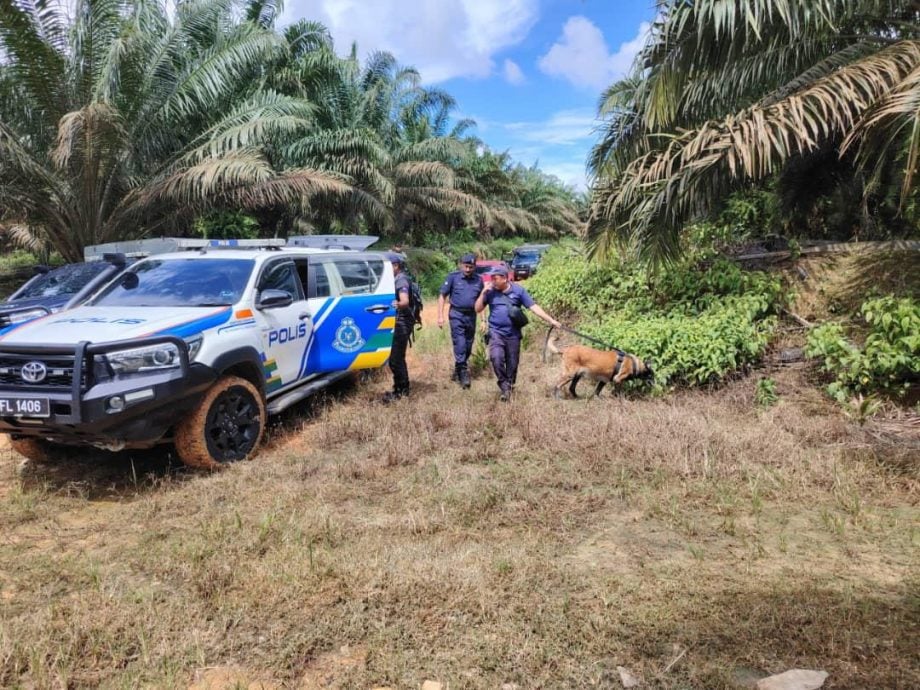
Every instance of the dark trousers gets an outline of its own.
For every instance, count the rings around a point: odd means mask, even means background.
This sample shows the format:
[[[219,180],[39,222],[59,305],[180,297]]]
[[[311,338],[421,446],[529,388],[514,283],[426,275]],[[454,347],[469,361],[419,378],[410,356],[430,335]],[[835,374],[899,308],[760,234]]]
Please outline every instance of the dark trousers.
[[[493,369],[496,375],[499,388],[504,392],[509,392],[516,381],[516,377],[520,356],[521,339],[520,335],[510,337],[501,335],[492,329],[490,336],[489,355]]]
[[[389,367],[392,371],[394,383],[394,392],[398,394],[408,394],[410,384],[408,370],[406,362],[406,354],[413,327],[407,320],[397,319],[394,330],[392,347],[389,359]]]
[[[465,313],[452,308],[449,313],[449,320],[455,364],[459,366],[466,366],[471,354],[474,342],[476,318],[475,313]]]

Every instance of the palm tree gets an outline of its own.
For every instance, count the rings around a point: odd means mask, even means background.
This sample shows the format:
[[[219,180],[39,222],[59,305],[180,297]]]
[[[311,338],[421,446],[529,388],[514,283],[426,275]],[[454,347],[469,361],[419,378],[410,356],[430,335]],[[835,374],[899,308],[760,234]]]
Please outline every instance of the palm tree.
[[[258,86],[263,66],[276,60],[288,46],[267,26],[273,16],[272,3],[249,3],[249,19],[237,20],[241,6],[232,0],[191,0],[179,3],[172,19],[157,0],[76,0],[69,15],[65,3],[0,0],[0,229],[31,242],[48,242],[70,260],[81,259],[83,245],[153,233],[172,232],[187,225],[197,214],[218,208],[247,209],[286,204],[306,210],[315,195],[343,194],[351,190],[340,175],[304,168],[290,168],[280,172],[273,142],[305,132],[312,126],[313,109],[308,102]]]
[[[481,239],[487,239],[489,235],[545,237],[580,234],[583,226],[574,192],[557,179],[542,172],[535,166],[529,168],[514,162],[508,152],[495,153],[481,144],[478,151],[463,162],[461,169],[464,188],[485,201],[491,212],[491,226],[484,217],[480,219],[479,234]]]
[[[734,189],[769,176],[793,160],[833,148],[839,156],[849,156],[866,177],[865,191],[875,189],[881,179],[899,178],[902,209],[916,191],[920,133],[920,7],[912,0],[666,0],[630,78],[613,85],[602,95],[600,113],[607,123],[589,161],[595,180],[588,231],[595,254],[604,255],[617,243],[631,245],[648,258],[667,261],[678,254],[683,225],[710,212],[715,202]]]
[[[456,106],[452,97],[444,91],[422,87],[419,73],[413,68],[401,66],[389,52],[372,53],[362,64],[355,45],[345,57],[336,56],[331,38],[322,25],[304,21],[285,30],[289,58],[270,75],[267,83],[285,93],[308,100],[314,107],[312,126],[284,149],[285,160],[292,165],[305,165],[351,179],[354,184],[351,193],[314,206],[311,217],[316,224],[327,227],[362,225],[370,230],[411,240],[414,233],[432,225],[447,226],[456,215],[489,214],[489,210],[477,197],[463,190],[456,172],[459,163],[472,152],[469,138],[464,135],[472,123],[464,119],[454,124],[451,115]]]

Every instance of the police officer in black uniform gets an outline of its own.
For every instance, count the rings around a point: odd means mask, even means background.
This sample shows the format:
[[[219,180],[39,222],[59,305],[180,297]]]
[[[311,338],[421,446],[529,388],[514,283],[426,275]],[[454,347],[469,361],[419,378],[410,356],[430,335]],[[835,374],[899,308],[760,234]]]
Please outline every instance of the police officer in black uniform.
[[[396,298],[394,302],[397,312],[389,361],[389,367],[392,371],[394,384],[393,390],[384,395],[384,402],[390,402],[408,395],[410,388],[409,376],[406,361],[406,354],[409,342],[414,326],[411,305],[411,287],[408,278],[405,273],[405,257],[401,254],[389,251],[388,256],[392,263],[395,281],[395,292]]]
[[[471,381],[468,363],[474,343],[476,320],[475,302],[483,288],[483,280],[475,271],[475,256],[470,253],[461,257],[458,271],[450,272],[440,289],[438,300],[438,326],[443,329],[445,304],[449,303],[449,321],[455,361],[455,368],[452,379],[458,381],[464,389],[470,389]]]

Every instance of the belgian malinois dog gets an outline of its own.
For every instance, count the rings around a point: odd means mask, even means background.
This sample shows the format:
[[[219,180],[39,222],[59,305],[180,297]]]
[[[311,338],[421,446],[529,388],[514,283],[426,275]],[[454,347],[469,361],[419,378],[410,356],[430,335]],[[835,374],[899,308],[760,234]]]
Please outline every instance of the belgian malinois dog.
[[[653,378],[654,375],[651,364],[621,350],[604,351],[581,345],[572,345],[559,348],[554,337],[547,342],[548,351],[562,356],[562,371],[553,391],[554,397],[559,397],[567,383],[570,397],[577,397],[576,388],[581,378],[587,377],[596,382],[595,397],[599,395],[606,384],[616,385],[633,378]]]

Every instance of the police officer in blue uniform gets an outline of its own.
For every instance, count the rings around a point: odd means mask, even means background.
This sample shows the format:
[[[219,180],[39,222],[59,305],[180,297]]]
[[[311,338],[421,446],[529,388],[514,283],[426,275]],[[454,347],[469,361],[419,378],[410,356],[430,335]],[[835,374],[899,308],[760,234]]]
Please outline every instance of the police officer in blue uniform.
[[[475,256],[470,253],[461,257],[458,271],[450,272],[440,289],[438,300],[438,326],[443,329],[445,304],[449,303],[449,320],[455,364],[452,380],[457,380],[464,389],[470,389],[471,381],[468,363],[474,343],[476,320],[475,302],[483,288],[483,279],[475,273]]]
[[[394,306],[397,312],[389,361],[389,367],[393,375],[394,386],[392,391],[384,395],[384,402],[390,402],[409,395],[410,384],[406,359],[406,353],[414,327],[411,305],[411,287],[408,278],[405,273],[405,257],[401,254],[389,251],[388,256],[392,263],[395,281],[395,295]]]
[[[490,273],[492,280],[485,287],[475,303],[475,311],[479,313],[489,306],[489,355],[501,394],[501,399],[504,403],[510,400],[512,389],[515,382],[519,363],[522,332],[522,326],[515,322],[513,311],[526,308],[550,325],[558,328],[562,325],[542,309],[522,286],[508,281],[508,272],[506,268],[494,268]]]

